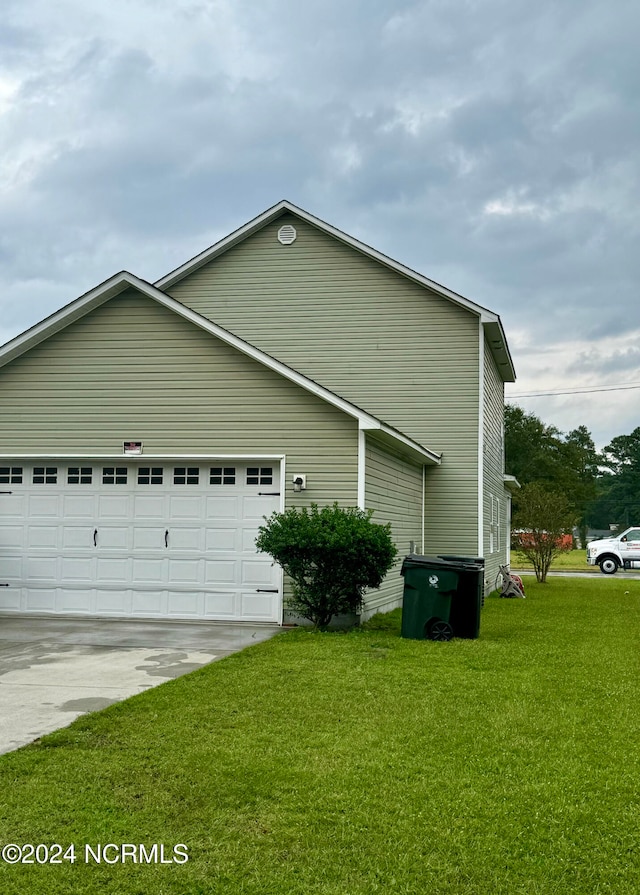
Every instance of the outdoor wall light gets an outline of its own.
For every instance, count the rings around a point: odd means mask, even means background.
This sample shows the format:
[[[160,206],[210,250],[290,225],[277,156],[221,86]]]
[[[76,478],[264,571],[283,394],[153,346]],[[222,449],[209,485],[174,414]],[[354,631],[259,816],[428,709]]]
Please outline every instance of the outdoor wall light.
[[[306,489],[306,474],[294,474],[293,479],[293,488],[294,492],[299,492]]]

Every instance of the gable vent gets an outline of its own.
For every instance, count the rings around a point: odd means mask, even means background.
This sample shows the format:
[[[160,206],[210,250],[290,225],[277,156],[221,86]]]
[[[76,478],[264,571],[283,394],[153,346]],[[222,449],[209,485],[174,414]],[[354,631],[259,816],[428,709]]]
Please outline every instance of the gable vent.
[[[284,245],[289,245],[293,243],[297,236],[297,230],[291,225],[283,225],[278,231],[277,237],[280,243]]]

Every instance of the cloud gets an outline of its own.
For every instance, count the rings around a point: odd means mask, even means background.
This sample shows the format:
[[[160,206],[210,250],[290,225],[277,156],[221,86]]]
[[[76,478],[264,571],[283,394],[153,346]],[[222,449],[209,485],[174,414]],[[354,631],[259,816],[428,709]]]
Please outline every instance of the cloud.
[[[623,343],[622,347],[613,348],[606,345],[591,346],[578,352],[567,368],[570,373],[585,374],[591,374],[595,373],[600,376],[630,371],[634,372],[640,369],[640,329],[635,332],[627,333],[619,337],[618,341]],[[619,381],[624,382],[624,378]]]
[[[284,196],[400,261],[503,315],[523,387],[562,377],[584,383],[617,372],[640,379],[640,361],[632,345],[614,340],[640,328],[637,194],[640,187],[640,60],[636,46],[640,6],[621,0],[613,8],[596,0],[484,0],[355,0],[351,3],[229,0],[113,0],[108,4],[83,4],[76,0],[6,0],[0,62],[0,283],[4,331],[13,334],[124,266],[152,281]],[[573,419],[573,407],[551,401],[549,408]],[[583,406],[587,426],[594,401]]]

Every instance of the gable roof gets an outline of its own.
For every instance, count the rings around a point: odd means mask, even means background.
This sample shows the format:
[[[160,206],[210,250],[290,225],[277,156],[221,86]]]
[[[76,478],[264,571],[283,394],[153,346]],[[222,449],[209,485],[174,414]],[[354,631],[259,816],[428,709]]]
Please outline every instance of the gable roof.
[[[0,367],[4,366],[105,303],[131,288],[204,330],[237,350],[347,414],[358,421],[359,429],[372,432],[404,453],[408,453],[423,463],[440,464],[441,455],[426,448],[370,414],[243,340],[184,305],[151,284],[126,271],[121,271],[12,340],[0,348]]]
[[[478,316],[485,330],[491,351],[504,381],[516,381],[515,371],[500,316],[398,262],[286,200],[281,201],[160,279],[154,285],[160,289],[167,289],[252,235],[284,214],[291,214],[421,286]]]

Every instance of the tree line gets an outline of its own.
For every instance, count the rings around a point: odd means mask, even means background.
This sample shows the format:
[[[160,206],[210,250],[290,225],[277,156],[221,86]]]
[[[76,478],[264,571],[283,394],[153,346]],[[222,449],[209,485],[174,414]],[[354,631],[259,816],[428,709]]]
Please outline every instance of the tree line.
[[[505,471],[514,476],[522,486],[535,485],[542,491],[564,498],[567,513],[577,526],[581,543],[585,545],[588,528],[605,529],[615,526],[621,529],[640,522],[640,426],[629,434],[616,436],[601,452],[597,451],[591,435],[586,426],[580,426],[566,434],[544,423],[532,413],[527,413],[517,405],[507,404],[505,408]],[[515,499],[516,520],[519,502],[517,495]]]

